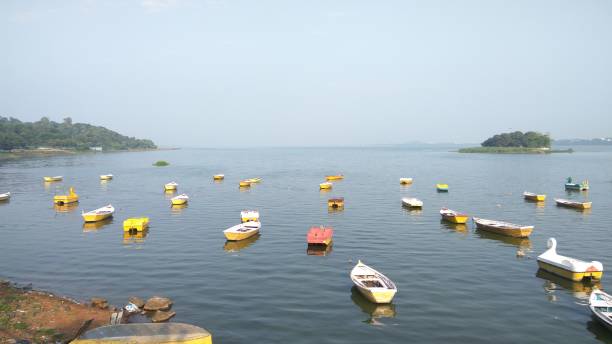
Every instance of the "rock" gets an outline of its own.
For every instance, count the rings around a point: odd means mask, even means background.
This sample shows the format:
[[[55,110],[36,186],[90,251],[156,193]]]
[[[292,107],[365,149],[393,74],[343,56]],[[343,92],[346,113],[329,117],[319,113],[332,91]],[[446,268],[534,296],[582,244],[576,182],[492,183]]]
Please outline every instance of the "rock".
[[[96,297],[92,297],[91,300],[91,305],[92,307],[96,307],[102,309],[107,309],[109,305],[108,306],[108,301],[105,299]]]
[[[17,342],[17,340],[13,339],[8,339],[4,342],[7,344],[16,344]]]
[[[145,303],[143,299],[133,296],[129,298],[128,301],[136,306],[140,309],[141,309],[144,307]]]
[[[151,318],[151,321],[155,323],[168,321],[171,318],[176,315],[176,313],[172,311],[161,311],[159,310],[155,312]]]
[[[169,298],[155,296],[149,299],[148,299],[144,306],[144,310],[149,311],[155,311],[160,310],[164,311],[170,309],[173,303]]]

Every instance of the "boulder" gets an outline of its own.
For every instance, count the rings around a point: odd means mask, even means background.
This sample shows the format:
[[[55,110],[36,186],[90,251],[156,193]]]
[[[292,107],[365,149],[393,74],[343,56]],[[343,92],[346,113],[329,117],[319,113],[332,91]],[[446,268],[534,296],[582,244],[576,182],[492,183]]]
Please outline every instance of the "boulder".
[[[109,305],[107,300],[103,298],[93,297],[91,299],[91,305],[92,307],[96,307],[102,309],[107,309]]]
[[[133,296],[129,298],[128,301],[136,306],[140,309],[141,309],[144,307],[145,303],[142,299],[138,297]]]
[[[172,311],[162,311],[158,310],[152,315],[151,320],[153,323],[164,322],[168,321],[168,320],[176,315],[176,313]]]
[[[173,303],[169,298],[155,296],[149,299],[148,299],[144,306],[144,310],[149,311],[156,311],[160,310],[165,311],[170,309]]]

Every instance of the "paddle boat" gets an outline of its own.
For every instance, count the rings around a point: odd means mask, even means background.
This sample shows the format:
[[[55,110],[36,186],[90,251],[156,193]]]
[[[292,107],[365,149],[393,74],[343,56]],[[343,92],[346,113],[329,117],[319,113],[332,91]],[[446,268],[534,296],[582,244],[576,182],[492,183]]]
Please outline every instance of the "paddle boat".
[[[343,197],[339,197],[337,198],[330,198],[328,201],[328,207],[331,208],[343,208],[344,206],[344,199]]]
[[[439,183],[435,185],[438,192],[448,192],[448,184]]]
[[[565,189],[568,190],[584,191],[589,190],[589,184],[588,180],[581,181],[583,182],[579,184],[573,182],[572,177],[568,177],[565,184]]]
[[[531,201],[540,202],[544,202],[546,198],[546,195],[544,194],[537,194],[525,191],[523,194],[524,198],[525,199]]]
[[[528,226],[518,225],[506,222],[493,220],[484,219],[473,217],[473,220],[476,225],[478,229],[484,230],[508,236],[522,238],[526,238],[530,235],[534,228],[534,226]]]
[[[590,209],[592,206],[592,202],[583,202],[573,201],[565,199],[555,199],[556,204],[559,206],[567,207],[584,210],[585,209]]]
[[[211,333],[199,327],[192,325],[180,323],[169,323],[140,323],[120,324],[104,326],[88,331],[69,343],[76,344],[115,344],[124,343],[157,344],[161,343],[168,344],[212,344],[212,337]]]
[[[250,180],[243,180],[239,182],[239,187],[250,187],[251,185],[251,184]]]
[[[224,178],[224,174],[215,174],[217,175],[213,175],[213,180],[218,181],[223,180]]]
[[[440,211],[442,218],[443,219],[449,222],[457,224],[464,224],[468,221],[469,217],[468,215],[457,212],[446,208],[442,208]]]
[[[400,178],[400,183],[401,185],[405,185],[412,184],[413,182],[413,178]]]
[[[123,221],[123,227],[124,231],[142,231],[146,230],[149,226],[149,218],[147,217],[143,217],[139,218],[129,218]]]
[[[100,180],[112,180],[114,176],[111,174],[107,174],[103,175],[100,175]]]
[[[332,188],[333,184],[330,182],[324,182],[319,184],[320,188],[320,190],[328,190]]]
[[[74,188],[70,186],[69,191],[70,192],[66,195],[56,195],[53,200],[56,205],[60,205],[60,206],[72,203],[74,203],[78,202],[79,198],[79,196],[74,192]]]
[[[322,226],[318,227],[311,227],[307,234],[307,245],[322,245],[327,246],[332,243],[333,231],[332,227],[325,227]]]
[[[249,222],[259,222],[259,219],[260,215],[258,211],[254,210],[245,210],[241,211],[241,221],[242,223]]]
[[[326,181],[333,181],[345,179],[343,175],[328,175],[325,177]]]
[[[589,298],[589,307],[591,312],[604,326],[608,328],[608,330],[612,331],[612,296],[598,289],[594,289]]]
[[[171,198],[171,205],[183,205],[187,203],[189,199],[188,195],[184,194],[182,194]]]
[[[586,278],[589,278],[595,280],[601,280],[603,273],[603,266],[601,262],[595,261],[588,262],[560,255],[557,254],[556,249],[557,243],[555,238],[549,238],[547,244],[548,250],[537,257],[538,265],[540,268],[554,274],[575,281],[580,281]]]
[[[252,221],[248,221],[250,222],[245,222],[231,227],[223,231],[224,234],[227,240],[233,241],[237,241],[246,239],[255,235],[259,233],[261,225],[260,222]]]
[[[43,178],[45,182],[54,182],[61,181],[63,180],[63,176],[45,176]]]
[[[372,302],[377,303],[390,303],[397,292],[397,287],[389,278],[376,270],[366,265],[359,260],[355,267],[351,270],[350,275],[352,281],[362,295]]]
[[[420,208],[423,206],[423,202],[420,200],[416,198],[412,198],[404,197],[406,198],[402,198],[402,204],[407,207],[414,208]]]
[[[1,194],[0,195],[0,201],[5,201],[10,199],[11,193],[9,192]]]
[[[115,209],[110,203],[109,205],[87,212],[82,211],[82,216],[85,222],[95,222],[102,221],[113,216]]]
[[[173,181],[164,185],[164,190],[167,191],[176,191],[179,184]]]

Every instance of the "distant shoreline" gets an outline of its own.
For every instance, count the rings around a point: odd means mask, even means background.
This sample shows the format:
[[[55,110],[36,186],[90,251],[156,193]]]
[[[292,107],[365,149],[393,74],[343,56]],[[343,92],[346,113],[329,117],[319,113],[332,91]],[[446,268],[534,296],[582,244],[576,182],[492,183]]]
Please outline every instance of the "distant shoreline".
[[[35,157],[40,157],[85,154],[106,153],[129,152],[160,151],[169,150],[178,150],[181,148],[152,148],[134,149],[118,150],[96,151],[89,150],[81,151],[69,149],[53,148],[47,148],[43,149],[16,149],[8,151],[0,151],[0,160],[7,160],[24,158]]]
[[[458,153],[473,153],[496,154],[540,154],[563,153],[573,153],[574,151],[572,148],[566,149],[536,148],[520,147],[469,147],[457,150]]]

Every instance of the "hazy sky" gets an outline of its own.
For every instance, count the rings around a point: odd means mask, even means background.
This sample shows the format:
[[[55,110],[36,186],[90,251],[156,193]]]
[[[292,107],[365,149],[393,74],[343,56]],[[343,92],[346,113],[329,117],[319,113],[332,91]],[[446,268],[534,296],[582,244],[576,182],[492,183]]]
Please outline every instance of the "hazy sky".
[[[612,0],[579,0],[384,1],[194,0],[98,0],[46,1],[4,0],[0,2],[0,115],[34,121],[45,115],[58,121],[69,115],[75,121],[102,125],[128,135],[153,139],[158,144],[168,146],[348,145],[414,142],[479,142],[494,133],[511,130],[539,130],[560,138],[612,136]]]

